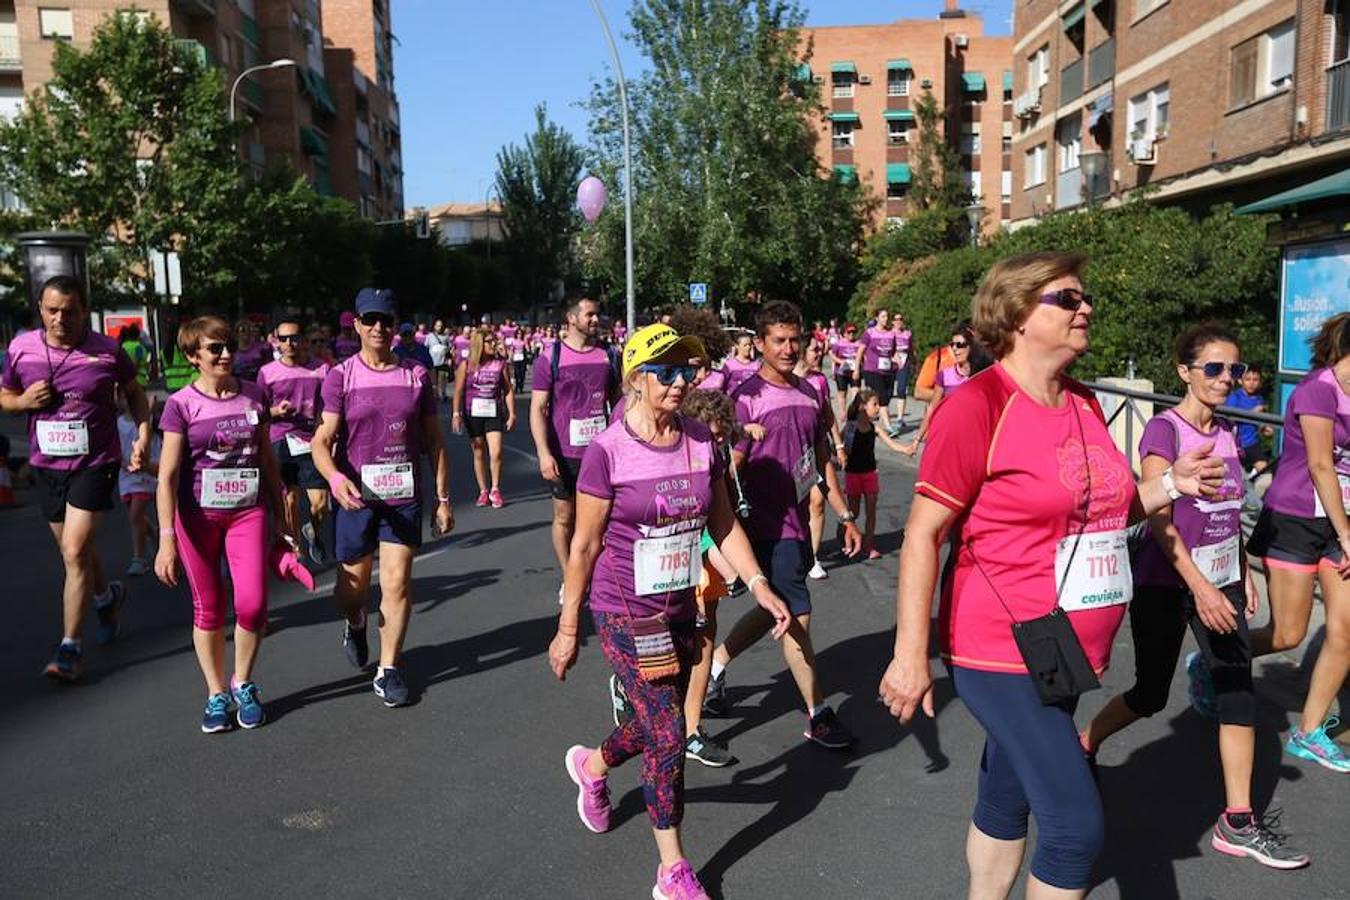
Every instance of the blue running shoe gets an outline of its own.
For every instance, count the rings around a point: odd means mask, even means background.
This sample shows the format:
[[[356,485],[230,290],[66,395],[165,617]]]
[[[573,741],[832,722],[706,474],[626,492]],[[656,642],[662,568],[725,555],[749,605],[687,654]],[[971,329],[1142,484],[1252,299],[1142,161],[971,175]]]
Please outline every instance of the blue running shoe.
[[[217,733],[227,731],[231,729],[230,715],[232,703],[230,694],[223,692],[209,696],[207,701],[201,724],[202,733]]]
[[[386,706],[391,708],[405,706],[409,701],[409,690],[397,668],[379,668],[373,682],[374,692],[383,700]]]
[[[111,581],[108,585],[108,601],[102,604],[94,603],[98,622],[95,635],[96,642],[101,645],[109,644],[116,639],[120,631],[120,611],[126,600],[127,593],[122,581]]]
[[[1186,669],[1190,682],[1188,693],[1191,705],[1195,711],[1206,718],[1218,719],[1217,701],[1210,669],[1202,653],[1193,650],[1186,656]]]
[[[77,645],[63,643],[59,644],[51,660],[44,669],[44,674],[48,677],[68,682],[73,682],[77,680],[79,674],[82,651]]]
[[[1330,717],[1319,727],[1305,734],[1296,727],[1291,729],[1290,736],[1285,746],[1285,752],[1302,759],[1315,762],[1332,771],[1340,773],[1350,773],[1350,759],[1339,745],[1328,735],[1328,731],[1337,726],[1341,720],[1337,717]]]
[[[240,684],[232,690],[234,700],[237,704],[237,720],[240,727],[244,729],[256,728],[265,722],[266,718],[265,712],[260,700],[259,692],[255,683],[248,681]]]

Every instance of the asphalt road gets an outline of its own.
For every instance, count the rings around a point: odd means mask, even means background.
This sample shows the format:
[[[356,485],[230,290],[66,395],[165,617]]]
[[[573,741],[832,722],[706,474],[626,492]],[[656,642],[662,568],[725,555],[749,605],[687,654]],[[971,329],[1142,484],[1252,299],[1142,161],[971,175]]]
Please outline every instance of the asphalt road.
[[[0,897],[648,898],[656,859],[641,799],[636,761],[612,775],[616,828],[596,837],[579,824],[562,754],[572,743],[596,744],[608,730],[607,667],[593,638],[565,685],[548,674],[545,653],[555,623],[558,573],[548,542],[548,500],[523,429],[509,437],[503,510],[475,509],[466,441],[452,438],[458,530],[449,540],[427,544],[417,562],[405,670],[417,699],[409,709],[387,710],[343,660],[327,572],[312,596],[288,586],[274,591],[270,630],[256,674],[270,717],[263,729],[205,737],[197,728],[205,691],[189,643],[189,595],[134,578],[121,641],[106,649],[86,638],[85,676],[77,686],[59,686],[38,675],[59,632],[60,563],[29,492],[24,507],[0,512],[0,576],[8,625],[0,639]],[[963,846],[981,746],[980,732],[941,678],[937,720],[902,729],[876,704],[876,683],[891,650],[897,542],[914,470],[892,457],[883,462],[882,561],[854,564],[827,557],[831,578],[814,586],[818,660],[830,701],[861,738],[854,752],[829,752],[801,740],[804,720],[777,647],[765,641],[728,670],[734,715],[708,724],[731,742],[742,763],[724,770],[688,769],[687,852],[714,895],[730,898],[963,898]],[[1123,734],[1100,754],[1109,837],[1093,898],[1350,899],[1345,779],[1281,755],[1281,736],[1298,693],[1297,658],[1275,661],[1262,675],[1257,790],[1260,804],[1284,807],[1284,823],[1315,858],[1309,870],[1281,874],[1210,851],[1207,833],[1222,804],[1213,724],[1189,711],[1180,678],[1167,711]],[[1084,699],[1086,717],[1131,679],[1130,640],[1122,631],[1105,690]],[[98,543],[111,572],[122,572],[129,555],[121,510],[105,521]],[[722,616],[728,628],[744,601],[727,601]]]

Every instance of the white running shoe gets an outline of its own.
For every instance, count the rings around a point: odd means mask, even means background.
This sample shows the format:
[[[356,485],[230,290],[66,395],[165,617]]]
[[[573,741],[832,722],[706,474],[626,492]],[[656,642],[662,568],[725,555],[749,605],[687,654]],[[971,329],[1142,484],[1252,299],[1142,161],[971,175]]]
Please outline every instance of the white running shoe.
[[[829,577],[828,573],[821,565],[818,560],[808,572],[808,577],[812,579],[819,580],[827,579]]]

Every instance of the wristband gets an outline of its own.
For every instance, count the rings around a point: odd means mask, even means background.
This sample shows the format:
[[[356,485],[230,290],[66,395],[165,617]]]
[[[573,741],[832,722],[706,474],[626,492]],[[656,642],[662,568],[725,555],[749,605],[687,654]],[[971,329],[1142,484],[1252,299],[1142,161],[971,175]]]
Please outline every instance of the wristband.
[[[337,494],[341,485],[350,483],[350,479],[342,473],[337,473],[327,480],[332,494]]]
[[[159,529],[159,536],[175,536],[176,534],[174,527],[165,527]]]
[[[768,582],[767,577],[761,572],[754,575],[747,581],[746,586],[747,591],[752,591],[758,582]]]
[[[450,496],[439,496],[439,494],[437,498],[439,503],[446,504],[450,503]]]
[[[1172,469],[1170,466],[1162,473],[1161,480],[1162,486],[1169,499],[1173,501],[1180,499],[1183,495],[1176,487]]]

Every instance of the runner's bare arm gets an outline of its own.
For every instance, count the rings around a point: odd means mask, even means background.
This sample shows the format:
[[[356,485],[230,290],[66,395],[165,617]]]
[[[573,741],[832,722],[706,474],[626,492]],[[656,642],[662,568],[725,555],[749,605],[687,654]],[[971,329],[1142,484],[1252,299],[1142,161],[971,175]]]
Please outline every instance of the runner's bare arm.
[[[595,562],[603,548],[603,540],[612,502],[579,491],[576,496],[576,525],[564,573],[563,603],[559,618],[557,632],[549,647],[549,665],[555,676],[561,680],[565,679],[566,671],[575,663],[577,652],[580,610],[589,585]]]
[[[176,432],[166,432],[163,437],[156,494],[156,510],[160,536],[155,565],[156,576],[166,585],[176,586],[178,582],[177,567],[177,555],[174,526],[177,506],[178,486],[185,447],[184,435]]]
[[[465,383],[467,371],[467,362],[460,362],[456,368],[455,383],[452,400],[452,419],[462,418],[463,403],[465,392]]]
[[[422,429],[426,440],[427,452],[434,466],[437,497],[435,519],[438,531],[443,535],[450,534],[454,525],[453,510],[449,501],[450,493],[450,464],[437,414],[433,413],[422,417]]]
[[[8,413],[18,413],[27,412],[44,407],[49,402],[51,395],[51,387],[46,379],[31,383],[23,392],[16,391],[6,388],[0,388],[0,409]]]
[[[548,437],[548,413],[550,392],[545,390],[532,390],[531,395],[530,420],[530,428],[535,447],[541,473],[547,480],[556,481],[560,476],[556,463],[549,448]]]
[[[862,547],[862,535],[856,524],[851,520],[852,514],[847,505],[844,493],[838,479],[836,467],[829,448],[826,434],[822,433],[817,436],[815,452],[817,468],[824,480],[826,488],[826,501],[831,506],[842,523],[843,531],[842,549],[845,555],[851,557],[859,553]]]
[[[272,516],[273,531],[279,536],[284,530],[282,523],[286,521],[284,499],[285,491],[281,481],[278,462],[270,442],[262,441],[259,448],[260,466],[262,470],[262,484]],[[265,431],[268,426],[265,424],[261,426]]]
[[[744,583],[748,585],[755,580],[753,591],[757,603],[774,617],[775,623],[772,633],[775,640],[780,639],[791,623],[791,615],[785,604],[770,587],[756,559],[748,538],[733,514],[726,483],[724,480],[713,483],[713,497],[707,525],[709,533],[717,549],[733,567]]]
[[[138,472],[144,468],[151,438],[150,415],[150,405],[144,389],[134,376],[121,385],[131,416],[137,427],[137,437],[133,443],[131,457],[127,465],[128,472]]]
[[[1308,468],[1315,492],[1336,535],[1343,552],[1339,568],[1343,575],[1350,566],[1350,516],[1346,515],[1335,463],[1335,449],[1334,420],[1312,415],[1303,414],[1298,417],[1305,442]]]

